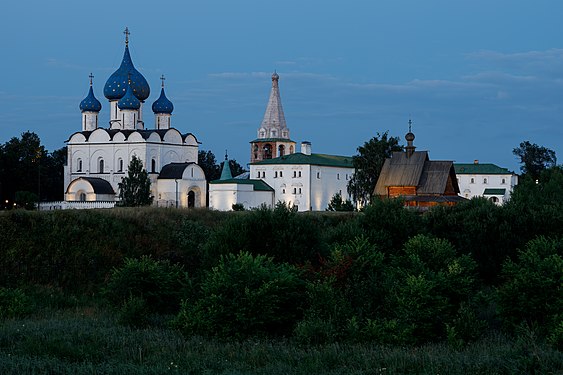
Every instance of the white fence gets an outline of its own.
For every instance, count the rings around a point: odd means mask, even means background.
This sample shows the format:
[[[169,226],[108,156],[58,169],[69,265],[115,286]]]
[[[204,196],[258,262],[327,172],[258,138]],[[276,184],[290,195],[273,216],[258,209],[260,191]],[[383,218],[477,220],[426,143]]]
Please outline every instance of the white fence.
[[[112,201],[57,201],[55,202],[41,202],[39,205],[39,210],[44,211],[54,210],[77,209],[92,209],[107,208],[111,208],[115,207],[116,202]]]

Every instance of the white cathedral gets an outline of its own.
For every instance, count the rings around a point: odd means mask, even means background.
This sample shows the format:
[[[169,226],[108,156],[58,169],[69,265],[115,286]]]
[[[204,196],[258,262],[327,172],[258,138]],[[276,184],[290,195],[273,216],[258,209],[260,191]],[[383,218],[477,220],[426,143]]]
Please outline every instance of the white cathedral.
[[[82,113],[82,130],[71,135],[67,142],[68,148],[67,164],[64,171],[65,203],[79,207],[81,202],[116,202],[118,198],[118,185],[126,175],[130,160],[135,156],[141,160],[149,175],[155,204],[159,206],[188,207],[204,207],[206,203],[206,192],[207,186],[204,172],[198,164],[198,139],[191,133],[183,133],[171,126],[171,118],[174,107],[171,101],[165,96],[163,76],[160,97],[151,105],[156,119],[153,127],[145,126],[143,107],[150,94],[150,88],[144,76],[134,67],[129,50],[129,32],[126,28],[125,49],[121,65],[108,79],[104,88],[104,95],[109,101],[110,122],[108,127],[99,126],[99,115],[103,105],[94,96],[91,74],[89,93],[79,106]]]

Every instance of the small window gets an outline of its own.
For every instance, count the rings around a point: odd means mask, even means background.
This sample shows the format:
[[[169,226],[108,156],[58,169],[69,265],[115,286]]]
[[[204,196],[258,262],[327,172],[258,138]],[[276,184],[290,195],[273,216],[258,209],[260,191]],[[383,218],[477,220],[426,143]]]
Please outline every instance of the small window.
[[[293,171],[293,177],[295,178],[297,176],[297,172],[295,171]]]
[[[279,174],[280,177],[283,177],[283,171],[280,171]]]
[[[86,194],[83,192],[81,192],[79,196],[79,201],[83,202],[86,201]]]
[[[299,188],[299,194],[302,194],[302,190],[303,189]]]
[[[156,172],[156,161],[157,160],[153,159],[151,161],[151,172],[154,173]]]
[[[262,178],[265,178],[265,171],[263,171],[262,174]]]
[[[285,194],[286,193],[285,189],[282,189],[282,194]]]
[[[293,188],[293,194],[296,194],[296,190],[297,192],[296,188]]]
[[[118,172],[123,172],[123,159],[120,158],[118,161]]]
[[[104,161],[105,160],[101,159],[99,161],[99,167],[98,172],[100,173],[104,173]]]
[[[472,178],[469,180],[471,181],[469,182],[473,184],[474,182],[474,178]]]
[[[278,177],[278,173],[276,170],[275,173],[274,178],[277,178]]]
[[[82,159],[78,159],[77,164],[78,164],[77,171],[78,172],[82,172]]]
[[[298,172],[298,177],[301,177],[301,171]]]
[[[487,178],[484,178],[483,181],[484,184],[487,184]]]
[[[257,178],[260,178],[260,171],[258,171],[257,174]]]
[[[506,184],[506,180],[503,178],[501,182],[502,184]]]
[[[318,179],[320,179],[320,172],[317,172],[316,177]]]
[[[338,172],[337,176],[337,180],[340,180],[340,175]]]

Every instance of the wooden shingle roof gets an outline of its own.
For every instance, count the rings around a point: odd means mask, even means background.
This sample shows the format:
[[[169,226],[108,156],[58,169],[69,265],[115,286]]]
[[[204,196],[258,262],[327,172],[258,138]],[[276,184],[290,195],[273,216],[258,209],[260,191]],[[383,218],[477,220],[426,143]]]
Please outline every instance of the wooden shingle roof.
[[[390,158],[386,159],[374,190],[374,195],[386,196],[388,193],[388,187],[401,187],[412,186],[417,187],[417,194],[432,195],[442,195],[446,190],[449,177],[457,194],[459,190],[452,161],[430,161],[428,155],[427,151],[415,151],[409,158],[406,152],[394,152]]]

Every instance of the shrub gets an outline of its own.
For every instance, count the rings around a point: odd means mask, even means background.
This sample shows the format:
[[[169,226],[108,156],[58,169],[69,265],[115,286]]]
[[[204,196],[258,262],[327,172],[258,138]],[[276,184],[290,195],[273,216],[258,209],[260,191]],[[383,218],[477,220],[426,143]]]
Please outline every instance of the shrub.
[[[291,207],[283,203],[278,203],[274,209],[263,207],[251,211],[239,212],[230,216],[224,223],[213,232],[205,246],[204,253],[206,265],[216,265],[220,255],[235,254],[245,251],[255,255],[262,254],[273,258],[278,262],[286,262],[292,264],[298,264],[317,260],[319,253],[323,255],[324,248],[318,226],[311,223],[311,218],[297,212]]]
[[[360,217],[360,224],[367,235],[370,242],[379,246],[380,249],[387,253],[391,253],[400,249],[405,242],[411,237],[422,231],[422,222],[419,214],[412,210],[404,208],[402,200],[396,199],[388,199],[382,200],[378,199],[374,199],[372,203],[364,208],[364,215]]]
[[[385,301],[385,316],[391,319],[396,319],[401,331],[412,328],[412,343],[418,343],[443,337],[447,323],[451,326],[452,321],[462,302],[469,301],[476,290],[475,275],[475,264],[468,255],[456,256],[455,249],[448,241],[429,237],[424,235],[419,235],[412,238],[404,245],[403,251],[392,258],[392,266],[387,271],[386,282],[388,286],[388,292]]]
[[[527,244],[524,250],[520,251],[515,261],[507,260],[504,265],[502,273],[504,281],[498,289],[500,315],[509,326],[514,326],[524,322],[531,324],[535,322],[542,326],[547,325],[548,331],[550,325],[557,322],[553,322],[555,317],[563,311],[563,240],[556,240],[543,237],[538,237]]]
[[[302,295],[302,282],[299,278],[298,271],[291,265],[274,263],[272,258],[260,255],[254,256],[247,252],[242,252],[237,255],[231,254],[221,257],[218,265],[206,274],[202,282],[200,296],[183,302],[175,323],[183,332],[226,337],[245,337],[262,334],[287,334],[292,328],[300,314]]]
[[[31,299],[20,289],[0,288],[0,319],[15,318],[19,318],[28,315],[33,311],[33,307]]]
[[[165,260],[157,261],[148,256],[144,256],[139,259],[127,258],[124,265],[120,268],[116,268],[112,271],[104,292],[107,298],[115,304],[120,305],[132,297],[140,298],[144,300],[152,312],[167,313],[178,311],[181,298],[185,298],[190,289],[190,281],[187,274],[182,267]]]
[[[118,313],[118,321],[120,324],[127,325],[140,328],[148,326],[149,322],[150,309],[146,301],[142,298],[138,297],[130,296],[121,306]]]

